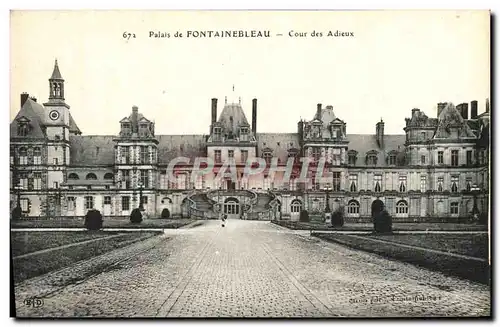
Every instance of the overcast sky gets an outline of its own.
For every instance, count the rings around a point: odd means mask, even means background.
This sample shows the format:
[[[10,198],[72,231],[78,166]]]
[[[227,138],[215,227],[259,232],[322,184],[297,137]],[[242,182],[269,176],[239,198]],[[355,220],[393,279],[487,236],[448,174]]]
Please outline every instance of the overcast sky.
[[[484,103],[490,92],[489,13],[485,11],[369,12],[143,12],[134,11],[110,12],[14,12],[11,16],[11,95],[10,118],[14,118],[20,106],[20,92],[27,92],[43,103],[48,99],[48,82],[56,57],[64,79],[66,100],[76,122],[85,135],[118,134],[119,120],[129,115],[134,104],[148,118],[156,122],[155,134],[207,134],[210,123],[210,98],[218,97],[220,114],[226,96],[235,101],[240,97],[247,119],[251,122],[251,99],[258,98],[258,132],[296,132],[299,118],[313,119],[317,103],[333,106],[336,116],[347,122],[347,133],[375,133],[375,123],[383,117],[386,134],[401,134],[412,108],[419,108],[431,117],[436,117],[436,102],[450,101],[455,104],[479,100],[479,113],[484,112]],[[173,38],[174,31],[201,30],[241,30],[270,30],[271,38]],[[328,30],[354,32],[354,37],[326,37]],[[149,38],[149,31],[171,33],[171,38]],[[307,33],[307,37],[288,37],[290,30]],[[312,30],[323,32],[323,37],[310,37]],[[135,33],[136,38],[124,39],[123,32]]]

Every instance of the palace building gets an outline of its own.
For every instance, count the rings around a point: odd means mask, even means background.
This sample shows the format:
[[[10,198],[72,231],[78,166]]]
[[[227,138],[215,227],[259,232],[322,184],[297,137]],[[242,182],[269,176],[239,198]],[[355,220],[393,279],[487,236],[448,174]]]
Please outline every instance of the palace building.
[[[349,221],[370,221],[373,204],[382,204],[393,217],[393,221],[461,221],[469,219],[473,213],[486,213],[489,208],[490,115],[488,101],[484,113],[478,114],[477,100],[463,104],[438,103],[436,113],[427,115],[422,109],[412,109],[402,133],[397,135],[384,134],[384,121],[376,122],[373,134],[349,134],[347,124],[332,107],[319,104],[311,113],[312,120],[297,122],[297,133],[259,133],[257,127],[257,99],[251,101],[251,123],[247,120],[241,101],[219,103],[217,99],[211,99],[211,121],[208,135],[155,135],[155,122],[142,115],[136,105],[120,122],[120,133],[116,135],[84,135],[72,117],[70,107],[66,102],[64,81],[56,61],[49,83],[49,99],[42,104],[25,93],[21,94],[20,109],[10,126],[11,210],[17,205],[21,206],[25,218],[83,217],[89,209],[98,209],[108,219],[130,215],[132,209],[140,207],[148,218],[173,217],[217,218],[222,212],[233,218],[270,220],[275,219],[298,220],[301,209],[320,215],[326,210],[344,210]],[[269,165],[274,161],[283,168],[292,157],[293,167],[290,179],[284,178],[284,171],[271,172],[267,166],[260,174],[245,176],[242,170],[251,158],[262,158]],[[192,178],[193,168],[196,158],[211,158],[215,164],[212,172]],[[329,180],[316,180],[317,161],[326,161],[325,168],[330,174]],[[298,178],[303,164],[302,158],[309,158],[312,163],[308,169],[306,182]],[[171,175],[167,170],[170,163],[178,157],[190,158],[190,163],[178,163]],[[222,172],[223,179],[215,178],[229,161],[233,171]],[[238,177],[227,179],[225,174]]]

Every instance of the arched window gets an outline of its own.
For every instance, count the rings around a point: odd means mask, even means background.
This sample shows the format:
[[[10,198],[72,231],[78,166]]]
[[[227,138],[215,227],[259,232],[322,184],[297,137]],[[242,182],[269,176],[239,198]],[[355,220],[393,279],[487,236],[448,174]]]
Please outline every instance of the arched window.
[[[88,173],[86,176],[86,180],[97,180],[97,176],[93,173]]]
[[[42,157],[41,148],[39,147],[34,147],[33,150],[33,163],[36,164],[41,164],[41,155]]]
[[[79,178],[78,174],[74,173],[71,173],[68,175],[68,179],[71,180],[79,180]]]
[[[112,180],[114,177],[113,173],[107,173],[104,175],[104,179],[107,180]]]
[[[294,213],[300,213],[302,207],[302,203],[300,202],[301,201],[296,199],[291,202],[291,212]]]
[[[350,214],[359,214],[359,210],[360,206],[358,201],[354,200],[350,200],[348,203],[348,207],[347,207],[349,215]]]
[[[399,214],[407,214],[408,212],[408,205],[406,201],[402,200],[398,202],[397,201],[396,208],[396,213]]]

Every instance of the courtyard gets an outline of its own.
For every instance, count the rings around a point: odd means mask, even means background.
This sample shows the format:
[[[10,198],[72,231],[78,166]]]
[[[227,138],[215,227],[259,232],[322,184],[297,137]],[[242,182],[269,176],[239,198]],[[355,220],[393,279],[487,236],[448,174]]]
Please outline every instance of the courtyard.
[[[17,317],[281,317],[417,317],[490,316],[490,287],[486,285],[440,273],[319,239],[310,235],[308,231],[291,230],[265,221],[230,220],[223,229],[219,221],[211,220],[191,228],[167,229],[161,234],[45,274],[19,282],[15,286]],[[36,307],[26,300],[35,298],[41,300]]]

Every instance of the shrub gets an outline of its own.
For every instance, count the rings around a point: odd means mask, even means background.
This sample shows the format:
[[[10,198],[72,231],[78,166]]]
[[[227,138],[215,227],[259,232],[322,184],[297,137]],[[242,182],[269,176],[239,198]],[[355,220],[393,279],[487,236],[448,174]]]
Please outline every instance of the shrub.
[[[170,218],[170,213],[168,209],[166,208],[162,210],[161,214],[161,218],[166,219]]]
[[[89,230],[99,230],[102,228],[103,224],[103,220],[102,215],[99,210],[93,209],[87,212],[85,216],[84,227],[88,229]]]
[[[130,222],[133,223],[141,223],[143,219],[142,218],[142,214],[139,208],[136,208],[132,210],[130,217]]]
[[[332,227],[342,227],[344,224],[344,209],[343,207],[339,207],[332,213],[331,217],[331,221]]]
[[[12,219],[20,219],[22,216],[22,211],[21,207],[17,206],[12,210],[12,211],[11,215]]]
[[[483,225],[487,225],[488,223],[488,213],[486,212],[482,212],[484,213],[480,213],[478,219],[478,223]]]
[[[374,217],[374,231],[377,233],[392,233],[392,219],[389,213],[385,210],[384,210],[380,212]]]
[[[299,220],[302,222],[308,222],[310,221],[309,214],[307,210],[303,210],[300,212],[300,216]]]

